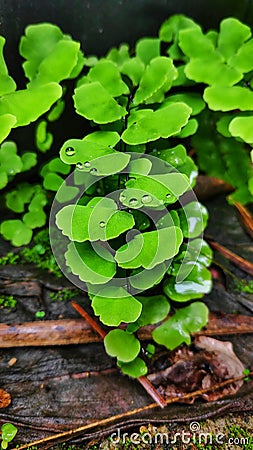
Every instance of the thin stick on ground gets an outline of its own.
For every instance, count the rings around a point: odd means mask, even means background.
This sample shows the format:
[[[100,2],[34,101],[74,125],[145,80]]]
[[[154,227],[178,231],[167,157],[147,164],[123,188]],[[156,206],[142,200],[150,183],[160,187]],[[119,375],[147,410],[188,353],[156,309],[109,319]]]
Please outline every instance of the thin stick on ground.
[[[89,431],[94,428],[104,426],[112,423],[144,412],[158,407],[157,403],[153,403],[142,407],[138,408],[98,421],[85,425],[69,431],[64,432],[51,436],[20,446],[18,450],[24,450],[32,447],[33,446],[47,445],[51,443],[53,445],[58,441],[63,439],[66,441],[76,437],[85,432]],[[233,383],[237,382],[246,378],[245,374],[237,377],[229,379],[214,385],[214,386],[199,390],[175,397],[170,398],[165,401],[166,405],[167,405],[191,398],[193,398],[209,392],[217,390],[223,387]],[[253,370],[247,375],[247,379],[248,378],[253,376]]]
[[[77,303],[73,301],[72,300],[71,304],[76,311],[81,315],[97,333],[102,339],[104,339],[106,335],[106,333],[94,319]]]
[[[146,391],[161,408],[164,408],[166,404],[164,399],[159,393],[149,380],[144,376],[142,376],[137,378],[139,382],[144,388]],[[92,327],[103,339],[106,335],[106,333],[97,323],[80,305],[73,301],[72,303],[71,303],[74,308]]]
[[[234,205],[238,211],[240,215],[240,220],[244,228],[249,235],[253,238],[253,217],[251,213],[246,207],[241,204],[237,202],[233,204]]]
[[[214,249],[218,251],[229,260],[238,267],[242,270],[249,274],[253,276],[253,263],[250,262],[234,253],[225,247],[218,243],[212,240],[207,239],[210,246]]]

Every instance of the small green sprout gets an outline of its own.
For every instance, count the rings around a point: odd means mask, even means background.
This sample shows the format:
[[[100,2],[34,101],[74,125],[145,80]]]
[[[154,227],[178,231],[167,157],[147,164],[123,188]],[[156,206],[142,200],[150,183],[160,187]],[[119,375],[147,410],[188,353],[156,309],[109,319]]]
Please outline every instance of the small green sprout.
[[[1,442],[1,447],[3,450],[7,449],[9,444],[14,438],[15,437],[18,430],[13,424],[9,423],[4,423],[1,428],[1,437],[2,441]]]
[[[146,347],[145,351],[148,357],[148,358],[152,358],[155,353],[155,347],[154,345],[149,343]]]
[[[42,311],[38,311],[35,313],[35,317],[38,319],[42,319],[44,318],[46,314],[45,311],[41,310]]]
[[[244,381],[249,381],[250,379],[250,377],[248,375],[250,374],[250,370],[248,369],[244,369],[243,371],[243,375],[245,375]]]

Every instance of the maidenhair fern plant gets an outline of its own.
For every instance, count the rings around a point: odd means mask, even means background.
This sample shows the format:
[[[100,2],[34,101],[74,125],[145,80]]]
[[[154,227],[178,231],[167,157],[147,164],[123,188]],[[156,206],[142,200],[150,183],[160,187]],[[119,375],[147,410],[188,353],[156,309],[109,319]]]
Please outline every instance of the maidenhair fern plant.
[[[200,169],[209,174],[230,183],[234,190],[229,198],[230,202],[250,203],[253,199],[253,173],[249,155],[253,142],[253,60],[252,55],[253,41],[251,28],[234,18],[226,18],[221,22],[219,31],[211,30],[204,34],[199,25],[182,15],[176,15],[167,20],[161,27],[159,35],[162,41],[169,44],[168,53],[172,58],[180,71],[181,77],[180,84],[184,85],[186,89],[197,89],[208,106],[199,117],[199,127],[191,142],[197,154],[197,161]]]
[[[115,356],[123,372],[133,376],[144,375],[148,369],[140,355],[140,344],[135,332],[143,325],[154,324],[153,339],[171,350],[183,343],[190,344],[190,334],[201,329],[208,321],[208,309],[199,299],[211,290],[211,278],[208,270],[212,257],[211,250],[202,237],[208,218],[207,209],[197,201],[193,191],[198,171],[196,164],[188,154],[193,144],[201,170],[228,180],[236,189],[230,199],[246,203],[252,200],[252,172],[249,156],[250,145],[253,140],[251,128],[251,64],[247,60],[252,43],[250,28],[235,19],[224,19],[219,32],[211,31],[204,34],[199,26],[189,18],[180,15],[171,17],[161,27],[158,37],[142,38],[132,50],[125,44],[113,49],[103,58],[83,56],[79,44],[63,33],[57,26],[47,23],[28,26],[20,43],[20,54],[24,59],[23,68],[28,81],[26,89],[18,90],[7,70],[3,55],[0,59],[1,83],[0,114],[0,183],[7,206],[14,215],[1,223],[1,234],[15,246],[26,245],[31,241],[33,230],[45,225],[54,194],[49,224],[54,255],[64,274],[75,284],[88,293],[94,312],[105,325],[113,328],[105,337],[105,348],[110,355]],[[35,121],[35,143],[39,152],[45,153],[45,163],[38,171],[43,183],[16,182],[22,173],[37,165],[37,151],[18,151],[9,134],[13,128],[26,126]],[[54,141],[54,124],[59,125],[63,111],[72,108],[72,102],[64,99],[72,97],[81,129],[86,130],[76,135],[69,124],[66,141],[56,156],[57,145]],[[3,51],[4,38],[0,40]]]
[[[80,43],[73,41],[70,36],[64,35],[58,27],[50,24],[39,24],[26,27],[26,34],[21,39],[19,48],[21,56],[24,58],[23,69],[28,82],[25,89],[18,90],[15,82],[9,74],[3,55],[5,39],[0,36],[0,71],[1,75],[0,92],[0,140],[2,144],[0,150],[0,189],[6,189],[8,183],[10,187],[5,195],[6,206],[16,214],[15,218],[3,221],[1,225],[1,234],[16,246],[26,245],[31,241],[34,229],[45,226],[47,219],[45,208],[50,199],[46,190],[57,190],[61,183],[61,177],[55,173],[68,174],[70,168],[52,159],[47,166],[42,168],[43,187],[40,182],[37,175],[36,183],[22,182],[17,182],[15,176],[34,167],[37,163],[37,151],[18,150],[17,145],[8,138],[10,132],[18,127],[28,127],[32,122],[36,122],[36,130],[35,137],[36,147],[39,152],[47,152],[53,144],[53,135],[47,131],[48,125],[58,119],[64,108],[64,101],[65,87],[61,84],[64,80],[76,78],[84,66],[84,58],[80,48]]]

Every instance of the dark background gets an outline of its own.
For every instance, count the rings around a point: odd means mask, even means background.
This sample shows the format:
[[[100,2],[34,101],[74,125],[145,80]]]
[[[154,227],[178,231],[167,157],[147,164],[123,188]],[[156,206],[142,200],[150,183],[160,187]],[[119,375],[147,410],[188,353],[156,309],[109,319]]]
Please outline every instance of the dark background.
[[[51,22],[61,27],[64,33],[70,33],[73,38],[82,42],[82,48],[86,54],[95,53],[102,56],[110,47],[119,45],[122,41],[133,45],[139,37],[155,35],[163,21],[171,15],[177,13],[183,13],[193,18],[206,28],[217,27],[221,19],[228,16],[234,16],[253,26],[253,0],[247,0],[109,0],[0,0],[0,32],[7,40],[5,53],[10,72],[21,76],[19,59],[17,50],[20,37],[23,33],[26,25],[46,21]]]

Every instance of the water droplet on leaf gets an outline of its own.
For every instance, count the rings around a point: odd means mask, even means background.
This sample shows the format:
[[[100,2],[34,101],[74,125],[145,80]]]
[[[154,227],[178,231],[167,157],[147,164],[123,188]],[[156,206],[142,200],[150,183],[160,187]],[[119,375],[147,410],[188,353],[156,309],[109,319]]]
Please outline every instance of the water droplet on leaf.
[[[172,196],[172,194],[168,193],[166,196],[167,199],[170,199]]]
[[[142,203],[146,204],[151,202],[152,200],[152,199],[151,195],[143,195],[142,199],[141,200]]]
[[[102,220],[99,224],[100,227],[103,228],[105,227],[105,222],[103,221]]]
[[[91,164],[89,161],[86,161],[84,164],[85,168],[90,168]]]
[[[135,198],[133,198],[129,200],[129,205],[134,206],[136,206],[138,204],[138,200]]]
[[[81,162],[77,162],[76,165],[76,167],[80,170],[82,170],[84,167],[82,163]]]
[[[91,170],[90,168],[90,173],[93,175],[97,173],[98,172],[96,168],[92,168]]]
[[[65,154],[68,156],[73,156],[75,153],[75,149],[72,147],[67,147],[65,151]]]
[[[123,202],[126,200],[126,196],[124,194],[120,194],[120,201]]]

